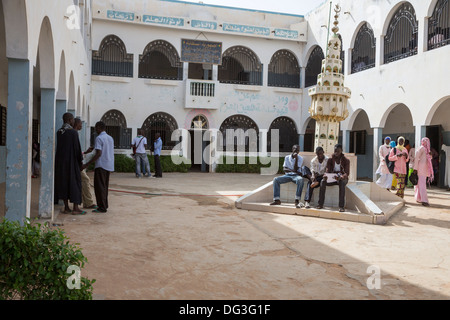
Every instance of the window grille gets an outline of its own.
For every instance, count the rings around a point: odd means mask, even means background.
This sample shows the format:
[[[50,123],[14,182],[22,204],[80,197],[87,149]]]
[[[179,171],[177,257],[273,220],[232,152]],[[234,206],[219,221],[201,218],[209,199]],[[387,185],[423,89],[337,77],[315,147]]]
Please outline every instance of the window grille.
[[[287,117],[279,117],[274,120],[270,126],[268,134],[267,141],[269,152],[272,150],[271,145],[271,136],[272,130],[277,129],[279,130],[279,152],[292,152],[292,145],[299,145],[299,136],[294,121]]]
[[[106,133],[112,137],[114,141],[114,149],[131,149],[131,129],[127,128],[127,125],[125,117],[120,111],[116,110],[111,110],[105,113],[101,119],[106,125]],[[91,142],[94,146],[95,137],[91,136]],[[95,133],[95,127],[94,130]]]
[[[322,61],[325,57],[323,52],[320,46],[316,46],[316,47],[312,52],[308,60],[308,61],[305,72],[305,87],[308,87],[313,86],[317,84],[317,77],[321,72]]]
[[[343,74],[344,74],[345,68],[345,54],[344,47],[341,34],[338,34],[338,38],[339,38],[341,42],[341,46],[340,59],[342,62],[342,68],[340,73]]]
[[[242,146],[244,146],[247,153],[250,150],[254,151],[258,150],[259,129],[255,122],[250,118],[246,116],[242,115],[235,115],[225,119],[220,127],[220,131],[222,134],[223,139],[221,142],[219,139],[219,150],[221,149],[225,151],[228,150],[232,150],[237,151],[243,149]],[[227,130],[233,130],[234,137],[231,143],[231,138],[227,139]],[[242,129],[244,134],[245,135],[240,135],[239,133],[238,129]],[[252,129],[250,132],[247,130]],[[256,135],[252,135],[253,132]],[[245,134],[249,134],[246,137]]]
[[[239,84],[248,85],[262,85],[262,76],[263,66],[259,59],[253,51],[245,47],[240,46],[236,46],[228,49],[224,52],[221,65],[218,70],[218,78],[221,83]]]
[[[159,79],[168,80],[183,80],[183,64],[180,60],[177,50],[168,42],[163,40],[156,40],[147,45],[142,55],[140,55],[139,70],[139,78]]]
[[[374,35],[373,31],[369,24],[365,23],[359,30],[355,40],[355,44],[352,53],[352,73],[356,73],[365,70],[375,67],[376,47],[376,39]]]
[[[269,65],[268,82],[268,86],[277,87],[300,88],[300,67],[297,58],[290,52],[286,50],[278,50],[273,56]]]
[[[128,54],[125,45],[121,39],[114,35],[109,35],[103,39],[98,51],[93,51],[92,56],[92,74],[95,75],[111,76],[124,77],[133,77],[133,54]]]
[[[402,4],[396,12],[390,22],[385,39],[384,58],[384,62],[388,63],[409,57],[417,54],[418,36],[418,23],[415,11],[413,7],[410,3],[407,2]]]
[[[436,5],[432,16],[429,20],[428,35],[428,50],[430,50],[444,46],[450,44],[450,0],[439,0]]]
[[[145,121],[142,126],[142,134],[147,138],[148,142],[148,148],[153,148],[153,145],[155,138],[156,133],[160,133],[163,144],[162,150],[171,150],[176,146],[177,141],[171,141],[172,135],[173,132],[178,129],[177,121],[170,115],[166,113],[160,112],[150,115]]]

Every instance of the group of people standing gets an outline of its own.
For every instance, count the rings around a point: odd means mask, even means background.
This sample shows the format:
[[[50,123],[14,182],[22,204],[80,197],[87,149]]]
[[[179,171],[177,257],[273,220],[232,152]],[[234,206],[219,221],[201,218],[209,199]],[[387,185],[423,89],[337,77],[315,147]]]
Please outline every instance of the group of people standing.
[[[80,119],[75,119],[71,113],[65,113],[63,116],[63,126],[57,131],[55,163],[55,203],[62,199],[64,203],[64,209],[60,212],[75,215],[83,215],[87,213],[79,207],[82,203],[84,209],[92,209],[96,213],[106,213],[109,206],[108,203],[108,194],[110,173],[114,171],[114,142],[112,137],[106,133],[106,126],[104,122],[100,121],[96,123],[95,130],[98,135],[95,140],[95,144],[84,152],[82,152],[79,138],[78,131],[82,129],[82,123]],[[90,186],[90,180],[85,171],[85,169],[95,162],[94,181],[94,189],[96,204],[94,204]],[[70,209],[69,202],[73,203],[73,210]]]
[[[350,161],[343,153],[342,145],[338,144],[335,146],[333,155],[329,158],[325,155],[323,147],[317,147],[315,152],[316,156],[312,159],[310,168],[303,165],[303,158],[299,155],[300,149],[298,145],[293,145],[292,154],[285,157],[283,167],[285,175],[277,177],[273,180],[273,201],[270,205],[274,206],[281,205],[280,194],[280,185],[290,182],[294,182],[297,186],[295,198],[295,204],[296,208],[311,208],[310,202],[315,188],[320,188],[318,205],[316,209],[323,209],[327,186],[335,185],[339,186],[339,212],[345,212],[345,189],[349,179],[350,171]],[[301,197],[304,184],[304,179],[307,179],[307,190],[305,196],[305,203],[301,203]]]
[[[432,161],[432,156],[430,140],[426,137],[421,140],[421,145],[417,150],[414,148],[406,148],[409,143],[404,137],[398,137],[396,144],[389,136],[385,138],[384,143],[379,149],[379,154],[380,164],[376,172],[380,177],[376,182],[379,186],[388,190],[395,189],[397,197],[404,198],[405,187],[412,184],[409,178],[414,174],[418,176],[418,182],[414,185],[415,195],[415,200],[425,206],[429,206],[427,191],[427,180],[430,184],[434,179],[434,173]],[[391,171],[389,168],[390,162],[394,163],[391,167]]]
[[[150,178],[162,178],[162,170],[160,158],[162,147],[162,141],[160,133],[155,133],[155,140],[153,146],[153,152],[155,167],[155,174],[153,177],[151,174],[149,161],[146,150],[147,148],[147,138],[142,135],[142,130],[138,128],[137,133],[138,133],[137,137],[133,139],[132,144],[133,153],[132,155],[136,162],[136,171],[135,169],[136,178],[141,178],[141,171],[143,176]]]

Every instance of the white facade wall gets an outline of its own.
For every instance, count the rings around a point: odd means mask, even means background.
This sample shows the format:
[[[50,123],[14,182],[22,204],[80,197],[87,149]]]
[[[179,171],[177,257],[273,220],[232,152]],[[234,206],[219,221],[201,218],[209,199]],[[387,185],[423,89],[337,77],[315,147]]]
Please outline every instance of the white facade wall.
[[[430,125],[430,113],[437,102],[450,95],[450,88],[444,79],[444,75],[450,71],[449,57],[450,53],[450,46],[446,46],[433,50],[427,51],[427,35],[426,20],[432,13],[437,0],[413,0],[409,1],[415,9],[419,24],[418,55],[387,64],[383,64],[384,46],[384,37],[391,18],[397,9],[404,1],[386,1],[366,0],[362,1],[346,0],[334,1],[333,5],[339,3],[342,9],[339,27],[343,40],[343,48],[346,54],[345,72],[346,76],[346,85],[351,89],[353,94],[349,104],[350,114],[354,114],[341,126],[345,131],[350,129],[357,115],[355,111],[362,109],[367,113],[370,120],[370,126],[384,128],[389,113],[396,105],[405,104],[411,112],[414,126]],[[376,50],[377,54],[376,67],[351,75],[351,54],[357,32],[364,22],[368,22],[372,26],[377,42]],[[323,49],[326,42],[326,34],[320,26],[328,23],[329,1],[305,17],[310,25],[308,48],[318,43]],[[449,121],[444,121],[443,125],[449,129]]]
[[[288,50],[296,56],[300,66],[304,69],[305,63],[302,59],[306,35],[297,41],[272,39],[268,37],[228,34],[222,31],[209,32],[193,29],[186,24],[183,28],[149,25],[138,22],[131,23],[106,18],[105,11],[112,10],[112,2],[95,2],[93,50],[97,50],[104,37],[110,34],[116,35],[124,42],[128,53],[134,54],[134,75],[132,79],[128,78],[93,76],[92,111],[91,126],[108,111],[112,109],[120,110],[126,118],[128,127],[133,129],[134,136],[147,117],[156,112],[165,112],[171,114],[177,121],[179,128],[189,129],[193,118],[201,113],[208,119],[209,127],[218,129],[227,117],[238,114],[246,115],[256,122],[259,129],[268,129],[275,118],[282,116],[290,117],[295,123],[299,132],[303,124],[301,119],[306,107],[301,105],[303,90],[283,88],[267,87],[268,67],[274,52],[283,49]],[[179,55],[181,55],[181,39],[195,39],[222,42],[224,51],[233,46],[244,46],[252,50],[258,57],[263,65],[263,86],[238,85],[217,83],[215,101],[204,109],[185,108],[186,102],[186,87],[188,63],[184,63],[184,81],[138,79],[139,55],[143,53],[145,47],[151,42],[159,39],[165,40],[175,47]],[[114,1],[114,10],[128,10],[138,16],[145,14],[163,15],[171,17],[183,17],[187,20],[194,19],[209,19],[221,24],[227,22],[288,29],[292,26],[306,33],[306,25],[302,16],[294,16],[253,12],[167,2],[154,2],[155,7],[144,5],[153,1],[136,1],[134,7],[130,2]],[[213,73],[217,78],[217,66],[213,66]]]

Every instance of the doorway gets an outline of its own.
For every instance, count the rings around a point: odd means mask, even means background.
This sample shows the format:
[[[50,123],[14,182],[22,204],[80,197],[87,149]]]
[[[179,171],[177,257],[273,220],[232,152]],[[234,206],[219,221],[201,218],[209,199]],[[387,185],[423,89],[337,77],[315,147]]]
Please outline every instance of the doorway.
[[[431,184],[439,187],[444,189],[444,184],[446,155],[441,149],[443,144],[443,133],[444,131],[442,125],[435,125],[426,127],[426,135],[430,140],[432,156],[433,171],[435,176],[434,180]]]
[[[198,115],[191,121],[190,136],[189,146],[191,161],[191,171],[196,172],[209,172],[209,160],[205,158],[205,149],[209,146],[210,142],[208,131],[208,122],[206,118],[202,115]]]

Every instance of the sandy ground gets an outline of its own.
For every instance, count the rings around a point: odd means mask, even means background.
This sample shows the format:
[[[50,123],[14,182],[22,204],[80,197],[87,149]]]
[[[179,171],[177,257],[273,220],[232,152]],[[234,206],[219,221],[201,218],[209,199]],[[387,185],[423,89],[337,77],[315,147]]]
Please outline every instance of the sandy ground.
[[[213,299],[275,300],[322,299],[450,299],[450,250],[448,246],[450,239],[450,193],[440,189],[429,190],[431,208],[425,208],[415,203],[411,188],[407,192],[407,205],[384,226],[380,226],[316,218],[255,212],[235,209],[234,201],[238,197],[270,181],[271,177],[249,174],[210,174],[194,173],[184,174],[166,174],[163,179],[137,179],[128,174],[113,174],[111,179],[110,208],[106,214],[89,213],[85,216],[59,215],[56,219],[72,242],[79,243],[88,262],[81,275],[95,280],[94,289],[96,299],[143,299],[162,300],[177,299],[198,300]],[[381,270],[380,287],[368,289],[368,284],[374,284],[372,270]]]

